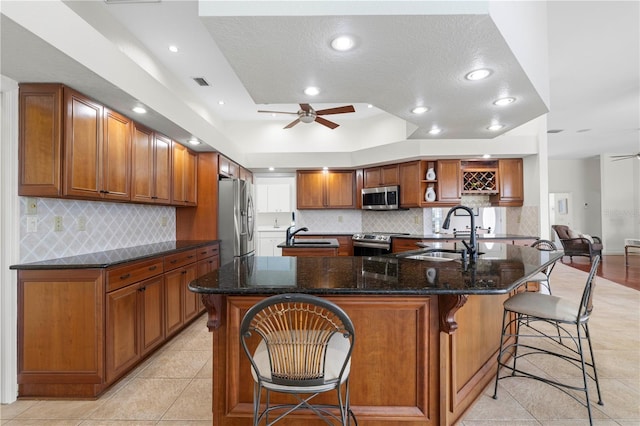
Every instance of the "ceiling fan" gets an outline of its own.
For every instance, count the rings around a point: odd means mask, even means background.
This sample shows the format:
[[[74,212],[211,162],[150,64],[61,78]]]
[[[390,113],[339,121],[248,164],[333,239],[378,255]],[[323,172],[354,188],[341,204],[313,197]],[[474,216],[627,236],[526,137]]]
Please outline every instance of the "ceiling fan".
[[[640,152],[639,152],[635,154],[625,155],[620,155],[612,156],[610,157],[615,158],[611,161],[618,161],[627,159],[636,158],[639,160],[640,160]]]
[[[355,112],[355,108],[351,105],[319,110],[315,110],[308,104],[300,104],[300,110],[296,112],[270,111],[266,110],[258,110],[259,113],[290,114],[298,115],[298,118],[283,128],[288,129],[294,126],[300,122],[307,123],[316,122],[332,129],[334,129],[340,125],[321,117],[323,115],[350,113]]]

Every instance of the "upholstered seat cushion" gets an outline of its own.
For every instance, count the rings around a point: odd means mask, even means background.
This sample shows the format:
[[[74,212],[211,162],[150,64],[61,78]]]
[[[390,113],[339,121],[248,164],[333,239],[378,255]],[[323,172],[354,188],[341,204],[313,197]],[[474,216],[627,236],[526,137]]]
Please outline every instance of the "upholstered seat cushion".
[[[579,304],[573,303],[559,297],[544,294],[528,292],[522,292],[511,297],[504,302],[504,308],[509,311],[532,316],[567,322],[576,322],[579,311]]]
[[[329,383],[324,385],[310,386],[306,386],[297,388],[290,386],[280,385],[268,382],[271,378],[271,370],[269,356],[266,344],[264,340],[260,342],[254,354],[254,360],[262,377],[268,381],[263,383],[263,386],[269,389],[284,392],[321,392],[335,388],[335,381],[339,376],[342,367],[348,354],[350,347],[350,341],[339,333],[335,333],[329,340],[326,351],[326,359],[324,380]],[[345,368],[341,383],[343,383],[349,377],[351,359],[349,360]],[[256,374],[252,367],[252,375],[255,381],[259,380]]]

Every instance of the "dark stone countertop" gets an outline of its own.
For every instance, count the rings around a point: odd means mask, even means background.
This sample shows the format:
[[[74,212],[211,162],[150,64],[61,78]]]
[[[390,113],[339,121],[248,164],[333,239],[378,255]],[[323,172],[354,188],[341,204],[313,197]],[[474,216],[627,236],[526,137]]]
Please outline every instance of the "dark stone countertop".
[[[431,240],[469,240],[469,235],[458,235],[441,233],[439,234],[428,234],[420,235],[416,234],[408,235],[395,235],[391,238],[399,238]],[[488,240],[523,240],[538,239],[538,236],[531,236],[511,234],[477,234],[477,241]]]
[[[444,262],[409,259],[401,256],[425,252],[424,248],[408,252],[375,257],[273,257],[251,256],[237,259],[191,282],[188,287],[193,292],[206,294],[247,295],[264,295],[291,292],[331,295],[341,294],[368,295],[502,294],[507,293],[550,264],[561,258],[562,252],[545,252],[530,248],[505,244],[495,244],[493,250],[486,250],[481,243],[480,249],[485,252],[475,264],[464,264],[458,260]]]
[[[87,269],[106,268],[120,264],[159,256],[187,250],[218,242],[217,240],[200,240],[196,241],[170,241],[104,251],[35,262],[15,265],[11,265],[9,269],[26,270],[67,269]]]
[[[288,244],[284,241],[276,246],[280,248],[294,249],[317,248],[339,248],[340,245],[337,239],[333,239],[329,238],[325,239],[315,239],[305,238],[297,240],[294,238],[294,244]]]

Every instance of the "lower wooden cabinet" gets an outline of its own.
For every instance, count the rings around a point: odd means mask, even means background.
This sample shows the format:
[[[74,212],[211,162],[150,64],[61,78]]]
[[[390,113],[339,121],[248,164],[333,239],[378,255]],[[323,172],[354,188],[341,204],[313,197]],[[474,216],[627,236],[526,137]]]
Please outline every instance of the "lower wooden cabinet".
[[[20,397],[86,398],[96,397],[201,313],[205,310],[197,294],[188,290],[189,282],[219,265],[219,247],[217,243],[194,249],[129,263],[106,269],[18,270],[18,380]]]

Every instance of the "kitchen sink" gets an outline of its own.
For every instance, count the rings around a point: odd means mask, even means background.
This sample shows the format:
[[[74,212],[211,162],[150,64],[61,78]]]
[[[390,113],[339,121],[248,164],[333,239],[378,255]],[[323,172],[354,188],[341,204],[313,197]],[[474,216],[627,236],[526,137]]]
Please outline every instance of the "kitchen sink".
[[[296,245],[325,245],[331,244],[331,241],[315,240],[309,240],[307,241],[303,240],[301,241],[294,241],[293,243],[294,247]]]

